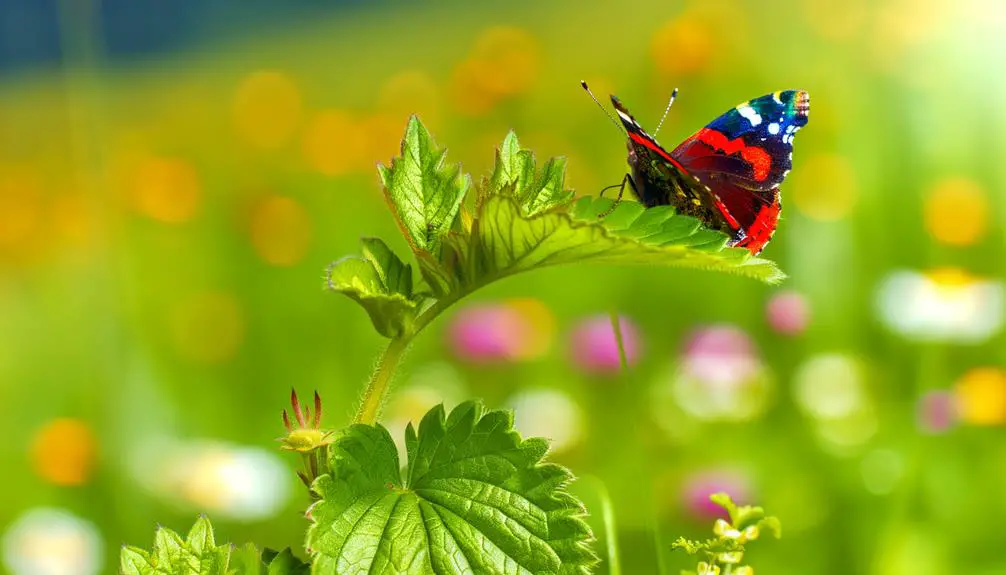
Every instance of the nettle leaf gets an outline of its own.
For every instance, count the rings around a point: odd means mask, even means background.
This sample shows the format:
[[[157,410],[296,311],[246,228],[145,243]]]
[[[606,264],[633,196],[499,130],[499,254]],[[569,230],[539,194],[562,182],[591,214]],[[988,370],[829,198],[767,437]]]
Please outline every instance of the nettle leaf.
[[[596,216],[611,207],[611,199],[583,197],[567,211],[551,211],[527,217],[513,198],[503,195],[493,195],[484,202],[473,224],[471,236],[464,245],[464,264],[455,270],[461,285],[475,287],[503,277],[541,267],[582,262],[688,267],[740,274],[772,283],[780,281],[784,276],[772,262],[753,257],[743,248],[726,248],[727,237],[721,233],[702,228],[694,218],[676,215],[670,206],[645,209],[638,203],[622,202],[602,221]]]
[[[134,546],[123,546],[120,555],[120,573],[127,575],[306,575],[310,570],[310,566],[297,560],[287,548],[281,552],[267,551],[261,554],[253,544],[236,547],[230,544],[216,545],[212,525],[206,517],[202,515],[195,523],[184,539],[174,531],[160,526],[156,532],[151,552]]]
[[[510,131],[497,151],[494,170],[485,192],[489,195],[511,195],[516,198],[523,214],[529,216],[554,207],[566,204],[573,198],[574,192],[564,188],[566,158],[553,158],[547,161],[540,173],[536,173],[535,159],[532,151],[521,148],[515,133]]]
[[[471,177],[461,172],[460,165],[446,163],[446,150],[438,148],[428,131],[416,117],[411,116],[401,146],[401,156],[393,159],[390,167],[380,166],[379,172],[388,202],[414,250],[436,253],[442,239],[454,226],[463,201],[471,184]]]
[[[330,265],[326,272],[328,289],[344,294],[358,302],[368,313],[376,330],[383,336],[394,338],[410,330],[417,304],[413,299],[412,268],[397,257],[382,240],[375,238],[364,238],[363,243],[364,257],[350,256],[341,259]]]
[[[564,490],[572,476],[563,466],[541,462],[548,448],[545,439],[521,439],[513,427],[512,412],[485,411],[480,403],[466,402],[447,415],[439,405],[424,416],[417,431],[410,425],[405,432],[409,462],[403,478],[396,447],[388,431],[383,426],[353,425],[331,447],[331,472],[318,478],[313,487],[321,499],[308,512],[314,522],[307,536],[316,572],[350,575],[510,573],[557,574],[585,574],[598,561],[589,546],[593,539],[581,504]]]

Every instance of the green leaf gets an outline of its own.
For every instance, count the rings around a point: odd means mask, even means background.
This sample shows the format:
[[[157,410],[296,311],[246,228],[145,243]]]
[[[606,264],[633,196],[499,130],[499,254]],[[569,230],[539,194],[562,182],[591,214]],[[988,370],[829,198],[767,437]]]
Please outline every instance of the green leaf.
[[[390,167],[380,166],[379,171],[385,190],[386,198],[414,252],[425,251],[436,255],[443,237],[452,229],[457,219],[462,203],[471,184],[470,176],[461,173],[460,165],[446,163],[446,150],[438,148],[431,136],[416,116],[411,116],[401,146],[401,155],[393,159]]]
[[[403,478],[395,445],[384,426],[353,425],[332,445],[330,473],[319,478],[313,487],[321,499],[308,512],[314,523],[307,534],[316,572],[346,574],[435,574],[494,573],[585,574],[597,560],[588,545],[593,539],[581,504],[564,490],[572,476],[563,466],[541,462],[548,448],[544,439],[520,439],[510,412],[484,410],[480,403],[466,402],[446,416],[442,405],[432,409],[421,421],[418,432],[410,425],[405,432],[409,462]]]
[[[150,574],[179,575],[224,575],[228,573],[231,549],[230,545],[216,546],[211,524],[206,517],[200,517],[196,522],[184,540],[172,530],[161,527],[155,533],[154,543],[151,553],[136,547],[123,547],[120,556],[120,571],[127,575],[146,575]]]
[[[278,553],[268,549],[262,552],[262,561],[266,566],[265,575],[308,575],[310,572],[310,565],[301,561],[294,556],[288,547]]]
[[[348,256],[331,264],[326,272],[329,289],[346,295],[359,303],[368,313],[376,330],[385,337],[394,338],[410,330],[414,319],[417,302],[413,300],[412,267],[401,261],[381,239],[367,237],[363,242],[364,257]]]
[[[550,211],[529,217],[523,215],[514,198],[495,194],[484,202],[473,224],[471,237],[464,242],[465,262],[454,271],[461,286],[474,288],[504,277],[542,267],[583,262],[685,267],[734,273],[773,283],[780,281],[783,275],[770,261],[751,257],[749,251],[739,248],[725,248],[727,237],[721,233],[701,228],[693,218],[676,215],[670,206],[646,209],[638,204],[623,201],[603,222],[596,217],[611,205],[609,200],[582,197],[569,212]]]
[[[204,515],[198,519],[184,540],[171,529],[161,527],[156,531],[152,551],[147,551],[133,546],[123,546],[120,555],[120,572],[126,575],[305,575],[310,572],[310,566],[297,560],[288,549],[278,552],[267,550],[261,554],[252,543],[237,547],[228,544],[216,546],[212,525]]]
[[[573,191],[564,189],[565,158],[551,158],[537,175],[533,152],[521,148],[515,133],[510,131],[496,153],[496,160],[487,195],[511,195],[517,199],[524,215],[533,215],[543,211],[567,204],[573,197]]]

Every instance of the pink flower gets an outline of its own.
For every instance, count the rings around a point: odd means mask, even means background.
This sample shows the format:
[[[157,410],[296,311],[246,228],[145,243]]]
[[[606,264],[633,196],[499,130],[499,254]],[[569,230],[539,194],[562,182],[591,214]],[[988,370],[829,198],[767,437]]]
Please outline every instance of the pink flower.
[[[724,509],[710,501],[709,496],[718,492],[726,492],[739,506],[751,501],[749,480],[739,472],[728,470],[708,470],[696,473],[686,478],[682,486],[683,505],[686,511],[691,517],[703,521],[720,517],[726,518],[727,514]]]
[[[935,390],[924,393],[919,399],[917,407],[917,424],[924,433],[933,434],[942,434],[954,426],[957,420],[957,414],[955,408],[955,399],[953,393],[945,390]]]
[[[573,330],[570,343],[570,353],[573,364],[582,371],[588,373],[616,373],[621,369],[618,345],[610,316],[606,315],[598,315],[583,320]],[[637,362],[640,354],[639,333],[634,324],[626,317],[620,315],[619,322],[627,363],[632,366]]]
[[[529,299],[517,299],[500,303],[469,306],[457,314],[448,331],[449,345],[457,357],[475,363],[525,360],[539,357],[548,351],[553,338],[554,322],[551,312],[540,301]]]
[[[794,291],[783,291],[774,295],[769,301],[766,307],[766,318],[770,326],[774,331],[783,335],[792,336],[798,335],[804,332],[809,322],[810,311],[808,302],[802,294]]]
[[[761,371],[761,363],[756,353],[755,346],[747,334],[739,328],[729,325],[715,325],[696,329],[686,341],[683,356],[683,368],[688,375],[710,384],[734,384],[749,380]]]

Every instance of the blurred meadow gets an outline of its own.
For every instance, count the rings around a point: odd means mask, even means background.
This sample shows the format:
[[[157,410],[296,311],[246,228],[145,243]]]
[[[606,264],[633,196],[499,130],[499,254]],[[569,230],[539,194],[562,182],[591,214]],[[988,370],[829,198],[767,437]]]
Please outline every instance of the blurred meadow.
[[[521,433],[552,438],[554,459],[575,471],[605,558],[601,493],[611,494],[623,574],[675,573],[695,562],[668,549],[674,537],[708,535],[712,515],[704,496],[720,488],[781,518],[784,537],[753,545],[750,562],[763,574],[1006,574],[1006,346],[1003,333],[1006,103],[1006,7],[992,0],[639,1],[618,6],[602,2],[348,2],[236,3],[6,0],[0,4],[0,484],[0,530],[4,568],[15,574],[114,572],[121,543],[148,545],[156,523],[185,531],[199,512],[212,517],[220,540],[302,549],[307,496],[293,473],[299,461],[276,448],[291,387],[323,394],[329,427],[346,425],[383,342],[354,302],[322,290],[322,271],[331,260],[358,252],[360,236],[381,236],[403,255],[409,251],[382,199],[375,167],[395,155],[408,116],[414,112],[477,180],[492,166],[494,148],[511,127],[540,158],[567,156],[569,185],[586,195],[618,182],[626,170],[624,140],[577,85],[584,78],[604,101],[613,92],[652,130],[674,86],[682,90],[658,137],[669,148],[744,99],[799,87],[811,93],[811,121],[795,143],[793,172],[783,186],[783,221],[764,254],[791,276],[779,287],[704,271],[591,266],[548,269],[496,284],[463,302],[417,339],[382,418],[395,435],[434,404],[481,396],[490,406],[514,407]],[[621,314],[631,368],[620,370],[609,316]]]

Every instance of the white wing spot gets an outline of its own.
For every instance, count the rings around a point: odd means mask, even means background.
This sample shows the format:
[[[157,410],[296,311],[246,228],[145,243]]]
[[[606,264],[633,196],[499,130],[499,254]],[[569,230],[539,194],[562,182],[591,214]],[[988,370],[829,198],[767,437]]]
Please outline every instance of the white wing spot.
[[[768,132],[773,135],[777,135],[779,133],[780,129],[780,125],[777,123],[772,123],[768,125]]]
[[[748,104],[743,104],[736,108],[741,115],[750,122],[751,126],[754,127],[758,126],[762,121],[760,114]]]

